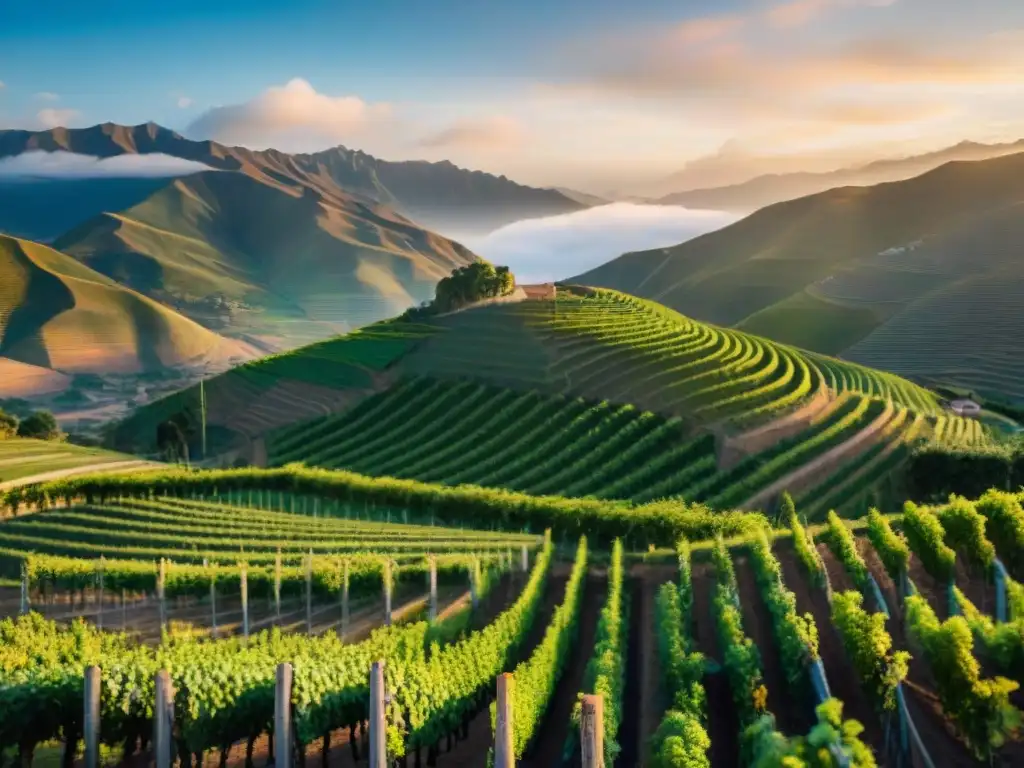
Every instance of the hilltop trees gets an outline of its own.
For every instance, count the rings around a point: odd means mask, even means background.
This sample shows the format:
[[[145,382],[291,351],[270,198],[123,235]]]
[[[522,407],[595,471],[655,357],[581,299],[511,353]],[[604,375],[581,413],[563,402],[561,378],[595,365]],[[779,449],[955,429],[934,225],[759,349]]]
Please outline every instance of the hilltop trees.
[[[47,440],[58,440],[64,438],[54,416],[50,411],[41,410],[35,412],[20,422],[17,428],[17,433],[19,437]]]
[[[435,298],[431,309],[435,312],[448,312],[479,300],[510,294],[514,290],[515,282],[514,277],[507,266],[496,266],[486,261],[479,259],[471,264],[458,268],[449,276],[441,280],[437,285]]]
[[[19,423],[17,417],[6,413],[0,408],[0,440],[6,439],[14,437],[17,433]]]

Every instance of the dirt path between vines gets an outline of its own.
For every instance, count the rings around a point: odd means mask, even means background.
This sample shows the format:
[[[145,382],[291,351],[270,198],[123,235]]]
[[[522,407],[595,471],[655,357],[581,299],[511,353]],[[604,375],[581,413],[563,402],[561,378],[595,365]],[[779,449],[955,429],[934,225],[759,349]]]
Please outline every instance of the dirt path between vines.
[[[806,735],[815,721],[813,714],[813,706],[803,693],[788,683],[777,643],[775,639],[771,614],[761,597],[751,563],[745,555],[734,560],[745,632],[759,649],[768,696],[768,709],[775,717],[778,729],[787,736]]]
[[[668,703],[661,677],[661,666],[658,648],[655,609],[658,590],[663,583],[677,580],[678,572],[675,565],[634,564],[625,585],[630,595],[629,631],[626,652],[626,681],[623,693],[623,708],[618,741],[622,749],[615,764],[621,768],[634,768],[649,764],[649,742],[660,724]]]
[[[593,650],[599,616],[602,609],[607,591],[607,576],[603,573],[589,572],[584,582],[576,637],[571,641],[569,655],[548,707],[538,726],[534,743],[520,764],[524,768],[553,768],[563,764],[564,751],[572,724],[571,717],[578,693],[582,690],[585,672]]]
[[[704,673],[704,684],[707,695],[708,731],[711,741],[709,756],[712,768],[739,768],[739,743],[740,725],[725,670],[721,669],[715,673]],[[714,572],[709,563],[694,563],[692,571],[692,578],[694,595],[692,623],[695,629],[696,648],[708,658],[721,664],[723,660],[719,647],[713,610]]]
[[[493,697],[493,689],[488,694],[488,704],[469,722],[468,737],[460,740],[453,745],[451,750],[438,755],[437,763],[440,768],[485,768],[489,751],[493,744],[489,704]],[[555,609],[563,601],[571,565],[566,563],[556,563],[552,567],[545,590],[545,595],[537,612],[530,630],[514,664],[509,667],[510,671],[520,662],[528,658],[543,638]],[[423,750],[424,759],[427,753]]]
[[[878,757],[884,749],[884,735],[880,716],[876,712],[847,657],[841,637],[831,618],[831,607],[825,590],[813,586],[806,575],[798,565],[790,543],[777,545],[777,554],[782,566],[784,583],[795,594],[798,614],[811,613],[818,631],[820,657],[824,666],[831,694],[844,702],[843,717],[857,719],[866,729],[861,737]]]

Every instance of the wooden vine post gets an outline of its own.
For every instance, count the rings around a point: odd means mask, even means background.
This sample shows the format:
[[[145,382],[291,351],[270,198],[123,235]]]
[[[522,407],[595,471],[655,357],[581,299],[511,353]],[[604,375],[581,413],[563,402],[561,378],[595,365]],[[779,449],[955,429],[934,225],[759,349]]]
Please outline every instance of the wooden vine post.
[[[437,620],[438,612],[437,581],[437,565],[435,556],[431,555],[429,559],[429,621],[432,623]]]
[[[384,618],[385,626],[390,627],[392,623],[392,571],[390,559],[385,559],[383,566],[383,578],[384,610]]]
[[[104,601],[104,581],[105,559],[103,555],[101,555],[98,562],[98,604],[97,623],[98,629],[103,630]]]
[[[293,669],[291,663],[282,663],[277,666],[276,673],[274,727],[274,748],[275,768],[291,768],[292,762],[292,727],[291,694],[293,675]]]
[[[275,558],[274,579],[274,595],[275,615],[279,622],[281,616],[281,592],[282,562],[281,551],[278,547]]]
[[[502,673],[497,680],[496,717],[494,755],[494,768],[515,768],[515,753],[513,735],[513,712],[512,699],[514,687],[514,679],[512,673]]]
[[[479,582],[481,577],[479,557],[473,556],[470,562],[470,586],[471,606],[474,611],[478,608],[479,600]]]
[[[306,559],[305,568],[306,592],[306,613],[307,635],[312,635],[312,550],[311,548]]]
[[[173,735],[174,716],[173,691],[169,671],[161,670],[156,673],[155,683],[154,729],[153,736],[153,751],[155,768],[172,768],[174,748]]]
[[[85,768],[99,768],[101,675],[99,666],[92,665],[86,668],[84,677],[83,700],[84,707],[82,720],[85,751],[84,758]]]
[[[20,611],[21,615],[29,614],[30,606],[29,577],[27,563],[23,561],[21,571],[21,580]]]
[[[162,557],[159,562],[157,580],[157,594],[161,632],[166,629],[167,617],[165,595],[166,573],[166,560]]]
[[[248,589],[247,564],[243,561],[240,565],[240,584],[243,625],[243,636],[246,641],[249,637],[249,622],[248,599]]]
[[[349,619],[349,602],[350,580],[350,561],[346,558],[343,563],[342,572],[341,614],[340,636],[343,640],[348,631]]]
[[[211,619],[211,633],[215,639],[218,635],[216,600],[216,573],[215,566],[210,566],[208,559],[204,559],[204,567],[210,568],[210,587]]]
[[[604,756],[603,713],[603,697],[599,695],[585,695],[582,700],[580,724],[580,737],[583,768],[605,768]]]
[[[521,548],[521,569],[524,573],[528,571],[529,567],[529,554],[527,546],[524,543]]]
[[[385,712],[384,661],[377,661],[372,663],[370,674],[369,744],[369,768],[387,768],[386,759],[386,731]]]

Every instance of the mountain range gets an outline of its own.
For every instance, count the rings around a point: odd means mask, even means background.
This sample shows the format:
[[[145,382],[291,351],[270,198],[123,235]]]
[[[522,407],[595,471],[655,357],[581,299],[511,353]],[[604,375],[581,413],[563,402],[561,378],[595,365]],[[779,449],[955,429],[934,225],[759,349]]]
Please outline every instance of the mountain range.
[[[434,225],[468,230],[498,226],[521,218],[578,211],[586,206],[554,190],[525,187],[502,177],[463,170],[449,163],[391,163],[345,147],[297,155],[193,141],[157,125],[120,126],[108,123],[87,128],[0,132],[0,162],[19,160],[21,171],[0,173],[0,271],[6,276],[0,295],[0,368],[22,381],[57,391],[68,375],[103,374],[170,376],[185,370],[210,373],[237,361],[319,340],[396,314],[433,296],[437,281],[477,258],[469,249],[433,230]],[[109,174],[88,178],[53,173],[65,157],[115,158],[148,155],[192,161],[183,176],[172,171],[143,178]],[[24,171],[38,158],[50,164],[45,172]],[[12,395],[9,387],[0,386],[0,397]]]
[[[799,172],[761,175],[741,183],[715,187],[688,189],[662,196],[655,201],[660,204],[679,205],[696,209],[722,210],[740,213],[749,213],[765,206],[844,186],[867,186],[893,181],[904,180],[932,170],[947,162],[983,160],[1024,151],[1024,139],[1012,143],[985,144],[966,141],[934,152],[902,158],[880,160],[864,165],[825,172]],[[672,176],[660,183],[664,186],[672,184]]]
[[[571,280],[585,284],[614,288],[660,301],[690,316],[888,370],[925,382],[960,386],[980,393],[1024,402],[1024,315],[1018,306],[1024,287],[1024,156],[1023,152],[986,160],[950,162],[915,178],[868,187],[844,187],[768,206],[730,226],[670,248],[629,253]]]

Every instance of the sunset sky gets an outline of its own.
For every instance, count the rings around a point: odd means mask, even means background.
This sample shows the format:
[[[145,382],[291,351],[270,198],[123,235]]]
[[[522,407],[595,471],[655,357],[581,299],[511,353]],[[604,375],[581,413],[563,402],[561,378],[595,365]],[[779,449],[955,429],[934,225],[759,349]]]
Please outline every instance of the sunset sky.
[[[448,159],[460,165],[507,175],[525,183],[574,186],[593,192],[639,188],[685,169],[681,187],[727,183],[768,171],[826,168],[946,146],[962,140],[997,141],[1024,138],[1024,3],[1013,0],[562,0],[391,0],[359,1],[178,0],[172,3],[109,0],[101,4],[51,0],[42,13],[35,3],[2,3],[0,18],[0,127],[34,128],[154,121],[195,138],[302,152],[341,143],[389,159]]]

